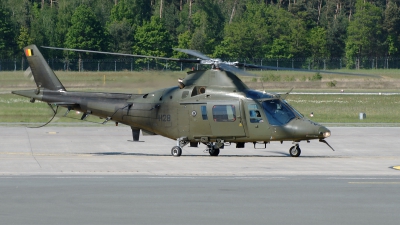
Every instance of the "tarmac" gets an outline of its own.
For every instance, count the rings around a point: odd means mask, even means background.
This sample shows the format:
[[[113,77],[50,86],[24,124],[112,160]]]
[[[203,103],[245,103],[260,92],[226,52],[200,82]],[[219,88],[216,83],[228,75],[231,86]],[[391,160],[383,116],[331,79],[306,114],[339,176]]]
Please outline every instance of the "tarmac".
[[[210,157],[202,144],[198,148],[184,147],[182,157],[172,157],[170,151],[177,141],[157,136],[140,136],[141,142],[132,142],[131,131],[128,126],[80,127],[46,127],[41,128],[0,127],[0,224],[394,224],[400,221],[398,210],[400,202],[400,151],[398,147],[400,127],[331,127],[332,136],[326,139],[335,151],[319,141],[301,142],[302,155],[297,158],[290,157],[288,151],[292,144],[288,142],[263,145],[257,145],[258,149],[247,143],[245,149],[237,149],[233,146],[226,146],[217,157]]]
[[[316,140],[310,143],[300,142],[302,153],[300,157],[294,158],[289,156],[289,148],[293,146],[291,142],[273,142],[264,148],[264,144],[258,144],[255,150],[252,143],[247,143],[244,149],[237,149],[234,145],[224,147],[218,157],[211,157],[205,150],[205,145],[201,145],[197,148],[185,146],[181,157],[172,157],[170,153],[172,147],[176,145],[176,141],[159,136],[140,136],[140,142],[132,142],[131,131],[128,126],[108,127],[50,127],[36,128],[14,127],[0,127],[0,175],[44,175],[99,174],[183,176],[253,176],[276,175],[326,175],[349,176],[354,175],[399,176],[400,171],[391,168],[400,165],[400,151],[398,147],[399,141],[400,127],[336,127],[330,128],[333,135],[325,140],[336,150],[332,151],[327,145]]]

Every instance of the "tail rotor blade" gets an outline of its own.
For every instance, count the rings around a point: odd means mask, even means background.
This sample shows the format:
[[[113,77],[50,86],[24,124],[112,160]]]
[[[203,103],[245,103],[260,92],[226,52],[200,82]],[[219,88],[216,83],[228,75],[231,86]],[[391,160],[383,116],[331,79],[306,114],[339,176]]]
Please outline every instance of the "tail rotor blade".
[[[34,81],[34,79],[31,68],[29,67],[25,70],[24,74],[24,78],[25,77],[31,80],[32,81]]]

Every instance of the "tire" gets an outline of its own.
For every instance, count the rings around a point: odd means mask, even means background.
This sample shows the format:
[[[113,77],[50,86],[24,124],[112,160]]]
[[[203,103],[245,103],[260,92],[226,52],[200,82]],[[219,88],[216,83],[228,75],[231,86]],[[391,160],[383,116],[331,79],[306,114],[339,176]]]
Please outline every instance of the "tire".
[[[220,152],[220,149],[219,148],[215,148],[213,145],[209,150],[210,157],[211,156],[218,156]]]
[[[181,156],[182,153],[182,149],[178,146],[174,146],[171,150],[171,155],[175,157],[177,157]]]
[[[301,153],[301,148],[300,150],[299,146],[292,146],[289,151],[290,155],[290,156],[295,157],[299,157]]]

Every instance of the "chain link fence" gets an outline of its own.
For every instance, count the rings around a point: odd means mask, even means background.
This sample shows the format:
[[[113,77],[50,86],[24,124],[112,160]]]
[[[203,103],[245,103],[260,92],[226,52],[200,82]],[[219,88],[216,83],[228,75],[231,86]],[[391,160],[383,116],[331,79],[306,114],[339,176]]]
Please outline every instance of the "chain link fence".
[[[68,59],[47,59],[47,62],[53,70],[58,71],[134,71],[157,70],[183,71],[193,69],[206,69],[210,67],[207,65],[184,63],[178,63],[164,60],[146,59],[122,58],[124,59],[102,59],[98,60],[92,59]],[[295,59],[222,59],[222,61],[238,62],[257,65],[278,67],[323,70],[329,70],[346,68],[348,61],[346,58],[313,59],[307,58],[297,58]],[[352,62],[351,68],[368,69],[400,69],[400,58],[380,57],[375,58],[355,58]],[[26,70],[28,66],[27,60],[25,59],[0,59],[0,71],[9,71]]]

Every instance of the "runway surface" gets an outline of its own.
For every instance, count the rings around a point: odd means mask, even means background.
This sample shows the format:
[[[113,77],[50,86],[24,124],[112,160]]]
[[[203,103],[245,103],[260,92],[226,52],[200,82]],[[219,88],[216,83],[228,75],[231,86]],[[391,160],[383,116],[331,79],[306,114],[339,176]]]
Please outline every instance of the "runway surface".
[[[314,141],[308,144],[301,142],[302,155],[296,159],[287,155],[291,142],[268,144],[266,149],[255,149],[248,143],[245,149],[237,149],[232,146],[222,149],[219,157],[210,157],[203,146],[196,148],[184,147],[182,157],[171,157],[170,152],[176,141],[156,136],[141,136],[142,142],[128,142],[132,139],[130,128],[125,126],[108,127],[47,127],[36,129],[17,127],[0,127],[0,224],[394,224],[400,221],[398,210],[400,203],[400,170],[396,170],[400,165],[399,144],[400,127],[365,127],[361,128],[341,127],[331,128],[332,136],[326,140],[337,150],[332,152],[325,144]]]
[[[140,136],[141,142],[128,142],[132,140],[130,128],[126,126],[109,127],[46,127],[42,128],[0,127],[0,159],[4,162],[0,164],[0,174],[7,175],[32,175],[55,174],[59,175],[82,174],[167,175],[176,176],[249,176],[280,175],[399,175],[400,171],[390,168],[400,165],[400,156],[399,141],[400,127],[331,128],[332,136],[326,140],[337,151],[332,151],[328,146],[315,140],[310,143],[301,142],[302,155],[297,158],[289,157],[288,149],[292,146],[292,142],[276,143],[267,144],[266,149],[254,149],[252,144],[247,144],[245,149],[237,149],[233,146],[225,147],[218,157],[210,157],[208,153],[204,152],[205,146],[201,144],[198,148],[184,147],[182,157],[171,157],[170,152],[171,148],[176,145],[176,141],[157,136]],[[261,148],[265,145],[256,145]]]

